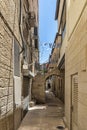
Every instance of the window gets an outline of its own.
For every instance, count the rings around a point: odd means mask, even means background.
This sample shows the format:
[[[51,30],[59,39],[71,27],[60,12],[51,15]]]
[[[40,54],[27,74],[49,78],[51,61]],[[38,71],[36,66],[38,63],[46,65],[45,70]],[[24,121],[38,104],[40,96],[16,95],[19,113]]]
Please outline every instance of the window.
[[[36,35],[38,35],[38,31],[37,27],[34,27],[34,35],[38,36]]]
[[[29,93],[29,78],[24,76],[23,79],[23,85],[22,92],[22,96],[27,97]]]
[[[38,49],[38,39],[35,39],[35,48]]]
[[[35,43],[35,48],[38,49],[38,37],[37,39],[38,35],[38,28],[36,27],[34,27],[34,36],[36,36]]]

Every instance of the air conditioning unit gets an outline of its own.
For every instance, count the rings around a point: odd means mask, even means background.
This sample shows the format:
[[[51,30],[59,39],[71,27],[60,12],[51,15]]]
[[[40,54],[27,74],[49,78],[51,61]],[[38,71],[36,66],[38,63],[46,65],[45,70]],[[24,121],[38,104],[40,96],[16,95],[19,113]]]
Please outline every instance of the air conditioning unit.
[[[31,12],[29,12],[28,17],[28,19],[30,27],[35,27],[36,23],[36,21],[35,12],[33,11]]]
[[[23,65],[23,76],[28,76],[29,70],[28,65],[29,64],[25,63]]]
[[[23,69],[26,70],[28,69],[28,64],[23,64]]]

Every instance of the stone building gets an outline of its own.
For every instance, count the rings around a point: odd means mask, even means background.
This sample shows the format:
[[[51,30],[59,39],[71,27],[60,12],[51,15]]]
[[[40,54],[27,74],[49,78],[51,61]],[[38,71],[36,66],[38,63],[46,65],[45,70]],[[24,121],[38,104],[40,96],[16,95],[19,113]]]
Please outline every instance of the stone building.
[[[60,71],[59,76],[58,74],[57,76],[55,71],[54,73],[55,75],[52,75],[53,89],[55,96],[57,96],[60,100],[64,102],[64,88],[65,90],[64,83],[64,64],[62,67],[58,67],[58,63],[60,58],[60,48],[62,40],[61,34],[57,33],[56,34],[54,42],[53,49],[52,49],[49,61],[49,65],[48,70],[50,71],[54,71],[52,70],[56,71]]]
[[[0,129],[3,130],[16,130],[18,127],[21,121],[25,115],[28,110],[29,104],[29,99],[31,94],[32,78],[36,73],[35,64],[39,63],[38,62],[38,0],[33,1],[31,0],[4,0],[0,0]]]
[[[55,18],[58,22],[58,34],[59,34],[56,38],[57,41],[59,37],[60,34],[61,36],[61,46],[60,44],[58,59],[57,66],[61,73],[62,71],[63,73],[63,79],[65,83],[66,84],[63,84],[64,89],[65,101],[65,117],[64,119],[69,129],[70,130],[86,130],[87,128],[86,119],[87,121],[87,100],[86,102],[87,96],[87,0],[82,1],[76,0],[78,1],[70,0],[57,0],[56,7],[56,13]]]
[[[54,75],[56,76],[52,76],[53,78],[53,80],[54,92],[57,97],[64,102],[65,102],[65,54],[64,52],[65,48],[65,44],[62,43],[65,42],[64,39],[67,40],[65,39],[66,35],[66,32],[65,34],[66,30],[66,1],[64,0],[59,1],[61,0],[57,1],[56,5],[55,20],[59,21],[58,22],[58,32],[56,34],[54,41],[53,47],[49,61],[49,68],[50,70],[56,68],[60,71],[60,76]]]
[[[70,129],[75,130],[82,130],[87,129],[87,123],[86,125],[87,115],[87,100],[86,102],[87,96],[87,0],[82,1],[77,0],[77,1],[70,0],[68,4],[67,2],[67,40],[67,47],[65,53],[66,54],[65,59],[65,78],[65,103],[66,101],[65,110],[65,114],[68,125]]]

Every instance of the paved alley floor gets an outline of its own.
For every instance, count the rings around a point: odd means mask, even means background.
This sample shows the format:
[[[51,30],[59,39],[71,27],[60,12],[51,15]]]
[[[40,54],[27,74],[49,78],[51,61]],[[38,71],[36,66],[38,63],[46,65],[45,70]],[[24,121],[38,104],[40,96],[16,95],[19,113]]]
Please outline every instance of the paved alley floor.
[[[54,96],[52,92],[47,91],[46,94],[46,104],[44,105],[37,105],[31,108],[23,120],[18,130],[58,130],[57,126],[61,125],[65,127],[64,122],[63,124],[64,108],[63,103],[57,98]],[[68,129],[63,129],[66,130]]]

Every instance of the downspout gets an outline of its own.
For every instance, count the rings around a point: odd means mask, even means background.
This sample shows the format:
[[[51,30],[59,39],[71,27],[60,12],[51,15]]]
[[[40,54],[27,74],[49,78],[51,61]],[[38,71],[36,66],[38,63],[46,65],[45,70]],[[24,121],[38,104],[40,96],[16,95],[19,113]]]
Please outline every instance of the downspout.
[[[19,11],[19,31],[21,36],[22,44],[22,51],[21,49],[20,54],[24,51],[25,51],[24,39],[23,36],[21,28],[21,22],[22,10],[21,11],[22,7],[22,3],[21,0],[20,1],[20,6],[19,4],[20,8],[19,6],[20,13]]]
[[[62,19],[64,8],[66,1],[67,0],[64,0],[62,12],[60,20],[60,25],[59,26],[58,33],[59,33],[62,20]]]

